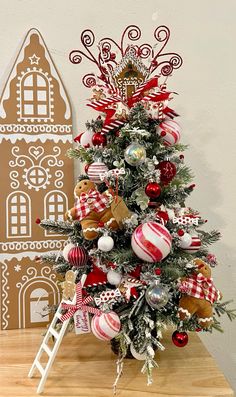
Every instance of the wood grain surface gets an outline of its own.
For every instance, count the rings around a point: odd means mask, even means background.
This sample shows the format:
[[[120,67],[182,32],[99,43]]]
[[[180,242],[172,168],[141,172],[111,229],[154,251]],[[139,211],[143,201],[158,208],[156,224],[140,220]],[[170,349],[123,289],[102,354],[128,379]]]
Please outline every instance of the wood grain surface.
[[[139,372],[143,362],[129,359],[125,360],[124,372],[118,385],[117,397],[147,397],[151,396],[160,397],[187,397],[226,397],[234,395],[233,391],[213,359],[209,354],[196,334],[190,334],[189,343],[185,348],[176,348],[171,341],[171,332],[167,332],[163,339],[166,351],[155,354],[160,367],[154,371],[154,384],[146,387],[146,377]],[[112,385],[116,375],[116,356],[111,352],[109,344],[98,340],[90,334],[77,336],[73,333],[65,336],[45,386],[44,396],[67,397],[75,396],[84,397],[113,397]],[[27,329],[21,330],[0,331],[0,396],[22,397],[35,396],[39,378],[38,372],[33,379],[26,378],[42,339],[43,329]]]

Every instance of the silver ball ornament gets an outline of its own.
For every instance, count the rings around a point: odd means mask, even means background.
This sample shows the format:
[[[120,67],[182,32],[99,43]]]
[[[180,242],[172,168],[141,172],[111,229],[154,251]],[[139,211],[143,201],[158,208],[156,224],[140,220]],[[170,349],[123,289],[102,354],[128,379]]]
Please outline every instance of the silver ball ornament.
[[[150,306],[155,309],[160,309],[166,305],[169,299],[168,292],[167,288],[161,284],[160,284],[159,280],[156,280],[147,288],[145,296],[146,300],[149,305]]]
[[[145,161],[146,157],[146,151],[144,147],[138,143],[137,142],[133,142],[127,147],[124,154],[125,160],[128,164],[132,166],[136,166],[140,165]]]

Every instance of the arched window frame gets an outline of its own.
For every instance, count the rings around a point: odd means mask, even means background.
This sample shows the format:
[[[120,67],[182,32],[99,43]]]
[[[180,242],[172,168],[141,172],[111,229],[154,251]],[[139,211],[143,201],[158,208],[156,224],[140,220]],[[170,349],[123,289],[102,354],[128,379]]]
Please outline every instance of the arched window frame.
[[[68,199],[64,192],[58,190],[54,190],[49,192],[45,195],[44,202],[44,217],[45,219],[58,220],[62,220],[64,219],[64,215],[68,208]],[[57,197],[61,197],[63,200],[62,202],[57,199],[56,202],[50,202],[50,197],[54,196],[52,195],[57,195]],[[56,234],[52,232],[45,230],[45,236],[57,236],[60,234]],[[59,206],[61,206],[64,208],[59,208]],[[57,205],[57,208],[55,208],[55,205]]]
[[[36,70],[31,70],[24,75],[21,80],[20,85],[20,117],[26,120],[27,119],[50,119],[52,115],[51,110],[51,91],[50,82],[48,76],[40,71]],[[38,85],[38,77],[44,80],[46,86]],[[25,85],[25,81],[32,75],[32,84]]]
[[[7,238],[22,238],[31,237],[31,199],[27,193],[20,191],[16,191],[18,192],[13,192],[8,196],[7,201],[6,209],[7,231]],[[21,197],[26,198],[24,203],[21,201]],[[16,197],[16,202],[12,202],[14,197]],[[13,234],[13,230],[15,231]]]

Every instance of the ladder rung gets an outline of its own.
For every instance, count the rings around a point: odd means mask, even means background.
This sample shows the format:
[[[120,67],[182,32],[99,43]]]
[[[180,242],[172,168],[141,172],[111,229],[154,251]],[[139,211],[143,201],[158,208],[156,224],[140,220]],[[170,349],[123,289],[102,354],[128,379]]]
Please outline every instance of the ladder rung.
[[[47,346],[49,345],[46,345],[44,342],[42,345],[42,348],[48,355],[50,357],[52,353],[51,349]]]
[[[39,361],[36,361],[35,364],[38,369],[40,372],[43,377],[45,371],[43,367],[42,366]]]
[[[49,330],[52,335],[57,339],[59,338],[59,334],[53,327],[49,327]]]

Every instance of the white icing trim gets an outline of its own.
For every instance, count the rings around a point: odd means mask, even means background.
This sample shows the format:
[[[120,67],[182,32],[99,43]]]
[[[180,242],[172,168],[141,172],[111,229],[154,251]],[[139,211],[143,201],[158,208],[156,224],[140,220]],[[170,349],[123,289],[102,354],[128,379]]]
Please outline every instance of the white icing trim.
[[[45,143],[45,142],[50,140],[56,142],[54,143],[59,143],[61,140],[63,144],[67,142],[72,143],[73,139],[72,135],[65,135],[47,134],[30,135],[26,134],[0,134],[0,143],[5,139],[15,144],[17,140],[23,140],[27,143],[35,142],[39,140],[40,142]]]
[[[0,260],[1,258],[5,259],[8,258],[8,254],[11,257],[16,257],[18,253],[13,253],[11,254],[8,252],[13,251],[24,251],[24,252],[26,257],[28,253],[29,252],[25,252],[25,251],[30,250],[39,251],[43,249],[44,250],[56,250],[60,249],[64,246],[65,242],[65,240],[45,240],[41,241],[29,241],[13,242],[15,241],[9,242],[1,242],[0,244],[0,248],[2,253],[0,255]]]
[[[198,318],[198,322],[205,322],[203,323],[210,321],[214,320],[213,319],[213,317],[208,317],[210,318]]]
[[[0,255],[0,261],[2,260],[4,264],[4,260],[10,261],[13,259],[15,259],[19,261],[23,259],[24,258],[29,258],[30,260],[34,260],[36,256],[39,256],[45,252],[39,251],[24,251],[24,252],[9,254],[11,253],[1,254]],[[61,251],[55,250],[51,250],[50,253],[57,253]]]
[[[67,134],[72,133],[72,124],[47,124],[49,123],[41,124],[19,124],[12,123],[8,124],[0,124],[0,132],[7,133],[38,133],[69,133]]]
[[[186,314],[187,317],[191,317],[191,314],[188,310],[181,307],[179,307],[178,312],[182,312],[182,313]]]
[[[2,281],[2,289],[1,287],[2,293],[2,319],[1,328],[3,329],[7,329],[8,325],[8,307],[6,303],[6,301],[8,297],[8,293],[7,289],[8,279],[7,277],[8,273],[7,274],[8,267],[6,263],[4,261],[1,265],[1,270],[2,278],[1,283]]]

